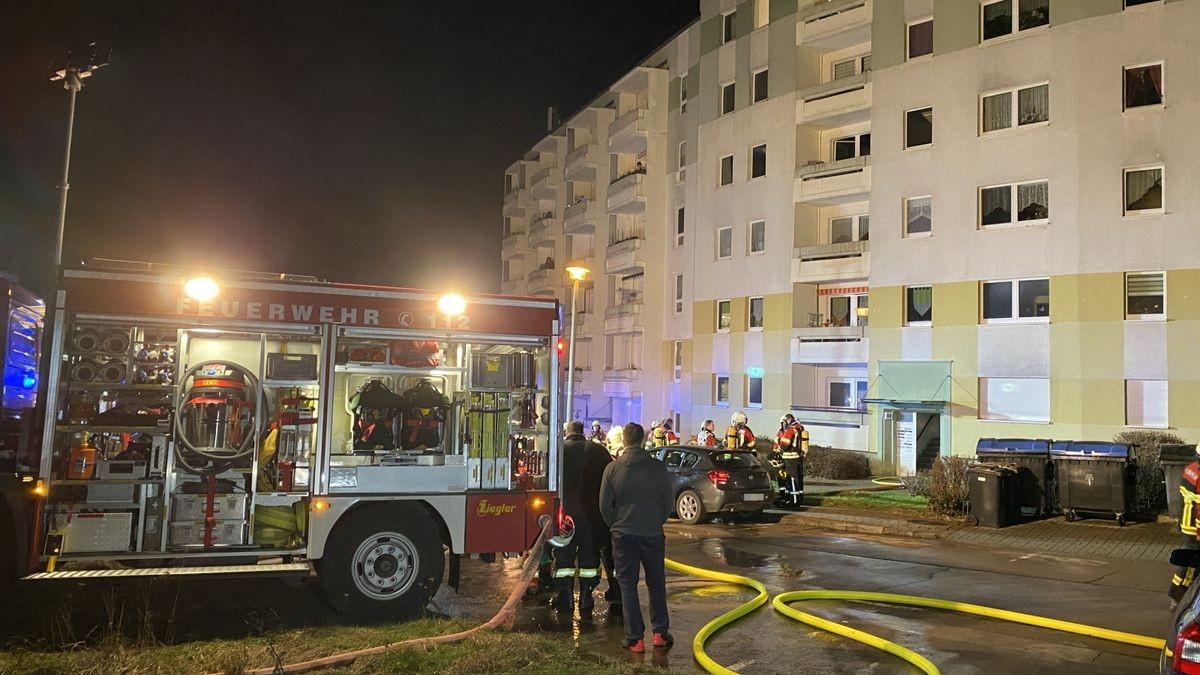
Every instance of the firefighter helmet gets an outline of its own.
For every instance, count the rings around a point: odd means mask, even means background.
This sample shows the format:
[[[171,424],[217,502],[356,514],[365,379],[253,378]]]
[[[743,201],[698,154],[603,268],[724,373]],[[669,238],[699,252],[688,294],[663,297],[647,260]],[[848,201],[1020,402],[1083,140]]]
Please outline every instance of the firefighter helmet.
[[[747,424],[747,417],[745,413],[740,411],[734,413],[731,417],[731,424],[735,426],[741,426]]]

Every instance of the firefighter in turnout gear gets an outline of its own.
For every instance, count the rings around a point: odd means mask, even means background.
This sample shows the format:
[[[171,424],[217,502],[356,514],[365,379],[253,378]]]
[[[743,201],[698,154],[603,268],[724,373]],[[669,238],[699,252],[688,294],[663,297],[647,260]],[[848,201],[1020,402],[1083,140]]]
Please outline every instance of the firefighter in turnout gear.
[[[732,415],[730,425],[727,430],[725,440],[725,448],[733,450],[753,450],[755,446],[755,436],[747,423],[747,415],[743,412],[739,411]]]
[[[554,584],[556,595],[553,601],[554,610],[569,617],[574,609],[575,578],[579,579],[579,609],[584,615],[594,609],[593,593],[600,581],[600,548],[605,542],[596,541],[595,535],[608,532],[602,521],[597,524],[600,479],[606,466],[611,459],[605,449],[584,437],[583,422],[573,421],[567,425],[566,438],[563,445],[562,488],[562,519],[573,521],[574,533],[569,543],[554,550]],[[606,461],[600,461],[601,454]]]
[[[704,423],[697,435],[696,440],[697,445],[709,447],[716,447],[719,443],[715,433],[715,422],[708,418]]]
[[[655,423],[653,427],[652,437],[653,447],[658,448],[662,447],[679,445],[679,440],[677,435],[673,432],[671,419],[665,419],[665,420]]]
[[[781,456],[784,466],[785,479],[781,483],[785,505],[789,507],[799,507],[803,502],[803,461],[808,449],[808,432],[795,419],[793,415],[787,414],[780,419],[780,430],[776,437],[775,444]]]
[[[606,434],[603,430],[601,423],[598,421],[593,421],[591,427],[591,432],[587,439],[602,446],[606,446],[607,440]]]
[[[1179,522],[1179,526],[1183,540],[1181,548],[1192,549],[1200,548],[1200,542],[1197,538],[1198,515],[1197,511],[1200,506],[1200,460],[1191,462],[1184,470],[1180,486],[1182,497],[1182,514]],[[1194,580],[1196,568],[1176,567],[1169,592],[1172,608],[1175,607]]]

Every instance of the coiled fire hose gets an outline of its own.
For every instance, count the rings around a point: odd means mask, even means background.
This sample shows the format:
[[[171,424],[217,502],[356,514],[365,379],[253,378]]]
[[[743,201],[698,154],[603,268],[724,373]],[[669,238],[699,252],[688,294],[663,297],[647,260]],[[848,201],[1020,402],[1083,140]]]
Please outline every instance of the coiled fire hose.
[[[246,671],[248,675],[273,675],[279,673],[302,673],[314,670],[348,666],[359,658],[376,655],[404,647],[419,647],[458,642],[468,638],[482,630],[497,629],[514,616],[529,583],[538,568],[543,546],[547,543],[552,522],[546,517],[542,529],[530,551],[512,591],[504,605],[490,620],[467,630],[451,634],[411,639],[333,655],[307,661],[285,665],[281,668],[263,668]]]

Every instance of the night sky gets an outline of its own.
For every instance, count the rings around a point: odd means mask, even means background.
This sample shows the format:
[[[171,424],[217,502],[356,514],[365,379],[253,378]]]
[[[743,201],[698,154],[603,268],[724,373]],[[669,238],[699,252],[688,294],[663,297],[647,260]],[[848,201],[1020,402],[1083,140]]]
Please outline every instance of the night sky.
[[[433,2],[69,2],[21,0],[0,10],[0,266],[44,294],[52,283],[52,252],[68,98],[60,83],[48,82],[49,66],[76,44],[96,40],[113,48],[112,63],[86,82],[78,101],[64,261],[104,257],[308,274],[333,280],[486,291],[499,291],[502,171],[545,132],[546,106],[558,105],[565,115],[585,103],[697,15],[697,0],[440,0]]]

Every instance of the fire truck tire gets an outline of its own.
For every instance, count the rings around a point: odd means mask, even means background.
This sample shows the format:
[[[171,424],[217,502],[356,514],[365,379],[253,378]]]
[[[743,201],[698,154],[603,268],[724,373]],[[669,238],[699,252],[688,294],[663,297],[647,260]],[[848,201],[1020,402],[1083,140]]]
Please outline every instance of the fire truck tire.
[[[417,506],[392,504],[368,507],[350,514],[336,525],[317,568],[327,599],[339,613],[358,618],[402,619],[418,616],[439,588],[444,576],[444,552],[438,526],[426,511]]]

